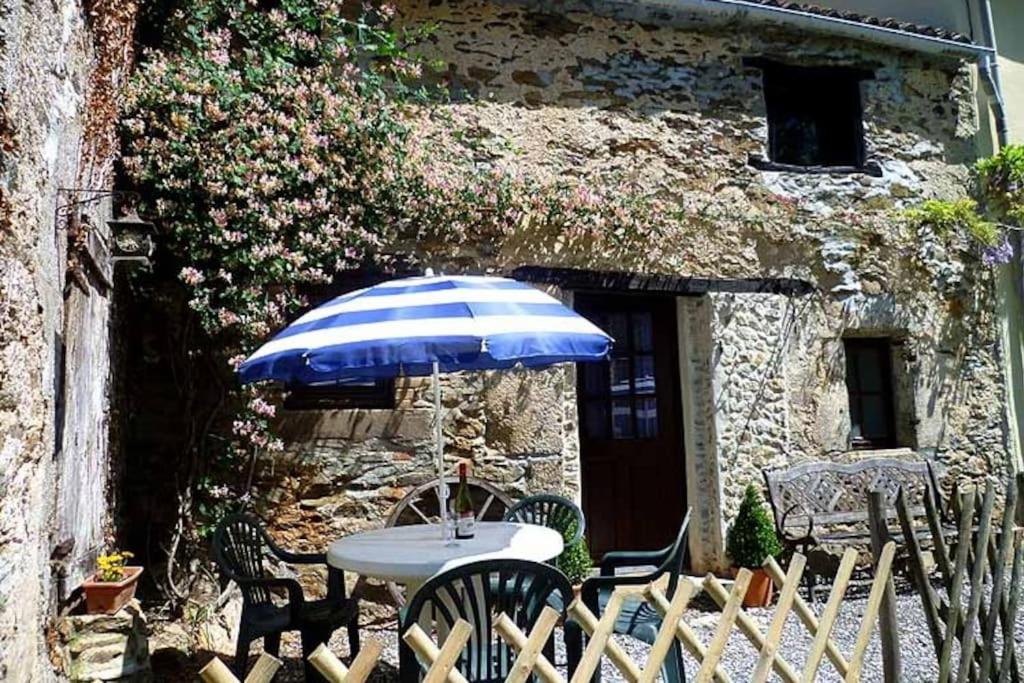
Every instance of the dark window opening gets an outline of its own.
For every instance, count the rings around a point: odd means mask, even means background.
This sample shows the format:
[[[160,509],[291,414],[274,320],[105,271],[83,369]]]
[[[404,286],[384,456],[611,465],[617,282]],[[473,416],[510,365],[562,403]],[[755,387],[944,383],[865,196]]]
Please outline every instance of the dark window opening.
[[[865,162],[860,81],[871,76],[870,72],[844,67],[798,67],[767,62],[758,64],[763,70],[769,133],[769,158],[772,163],[800,167],[839,167],[849,169],[862,169]]]
[[[393,409],[395,405],[395,393],[394,380],[389,378],[379,379],[355,379],[309,385],[292,385],[288,387],[284,403],[285,409],[292,410],[368,409]]]
[[[395,409],[395,381],[391,378],[351,378],[337,381],[306,385],[288,385],[284,401],[284,408],[288,410],[380,409]],[[306,298],[311,308],[341,295],[378,284],[389,279],[414,274],[409,272],[386,273],[374,270],[353,270],[338,275],[331,284],[304,287],[300,293]]]
[[[894,393],[894,383],[892,371],[892,348],[890,339],[857,338],[844,340],[846,359],[846,381],[849,400],[851,427],[851,446],[855,449],[893,448],[897,445],[895,426]]]

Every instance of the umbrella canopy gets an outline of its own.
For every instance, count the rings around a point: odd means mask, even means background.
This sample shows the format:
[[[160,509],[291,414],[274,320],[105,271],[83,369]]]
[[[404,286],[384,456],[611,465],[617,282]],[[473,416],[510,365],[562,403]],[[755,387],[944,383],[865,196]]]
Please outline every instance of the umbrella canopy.
[[[516,366],[538,367],[562,362],[604,360],[613,341],[609,335],[552,297],[519,281],[496,277],[427,275],[390,281],[339,297],[303,315],[254,353],[237,369],[242,383],[274,379],[289,383],[312,384],[352,378],[408,376],[433,374],[435,451],[440,509],[446,511],[448,492],[444,480],[442,409],[439,372],[506,368]]]
[[[429,375],[436,370],[441,372],[506,368],[521,364],[530,368],[563,362],[603,360],[608,354],[612,339],[595,325],[547,294],[524,283],[505,278],[478,276],[425,276],[394,280],[338,297],[303,315],[248,358],[237,370],[242,383],[274,379],[290,383],[309,384],[349,378]]]

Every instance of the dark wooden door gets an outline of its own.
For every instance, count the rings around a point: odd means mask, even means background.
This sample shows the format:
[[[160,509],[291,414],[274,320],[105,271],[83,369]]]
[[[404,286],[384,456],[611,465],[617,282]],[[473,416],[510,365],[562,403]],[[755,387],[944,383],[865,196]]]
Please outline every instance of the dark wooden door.
[[[649,550],[667,546],[675,536],[686,508],[675,300],[671,298],[618,295],[576,295],[576,308],[616,339],[610,361],[578,365],[578,397],[580,418],[582,499],[587,522],[587,534],[594,557],[615,549]]]

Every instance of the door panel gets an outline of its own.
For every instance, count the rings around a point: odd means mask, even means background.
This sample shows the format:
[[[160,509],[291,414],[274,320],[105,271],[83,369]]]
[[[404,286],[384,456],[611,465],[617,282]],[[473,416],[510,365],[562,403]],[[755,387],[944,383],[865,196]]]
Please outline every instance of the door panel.
[[[675,303],[672,297],[577,294],[576,308],[616,339],[609,362],[578,365],[578,394],[580,423],[583,508],[588,521],[588,539],[595,557],[614,549],[654,549],[666,546],[675,536],[686,508],[679,384]]]

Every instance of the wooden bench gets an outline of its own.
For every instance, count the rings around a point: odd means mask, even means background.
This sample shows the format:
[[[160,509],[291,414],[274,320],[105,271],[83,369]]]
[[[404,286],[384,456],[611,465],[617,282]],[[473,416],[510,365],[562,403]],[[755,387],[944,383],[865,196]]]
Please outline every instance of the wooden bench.
[[[812,462],[788,468],[770,469],[763,472],[778,534],[789,552],[799,550],[806,555],[811,548],[821,545],[867,545],[871,542],[868,522],[869,492],[876,490],[883,491],[891,537],[899,543],[902,536],[898,527],[895,505],[898,492],[903,488],[913,517],[922,519],[926,516],[925,498],[929,497],[942,516],[943,508],[933,468],[929,462],[903,460],[891,458],[871,458],[849,463],[831,462]],[[813,586],[813,574],[809,571],[806,575]]]

